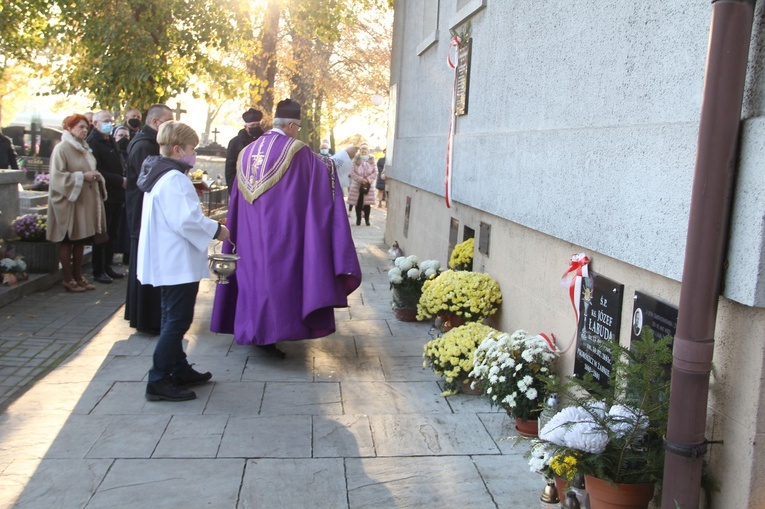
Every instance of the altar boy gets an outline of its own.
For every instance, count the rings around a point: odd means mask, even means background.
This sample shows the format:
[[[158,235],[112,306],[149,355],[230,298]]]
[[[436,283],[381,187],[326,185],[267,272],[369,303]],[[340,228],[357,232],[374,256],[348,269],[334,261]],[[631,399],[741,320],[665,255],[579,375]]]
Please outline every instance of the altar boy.
[[[186,174],[195,165],[198,136],[190,126],[180,122],[169,121],[160,126],[157,137],[161,155],[146,157],[136,184],[144,194],[137,258],[137,277],[141,283],[159,287],[161,291],[161,331],[153,356],[153,365],[150,371],[145,396],[148,401],[181,401],[194,399],[197,395],[186,387],[207,382],[212,376],[210,372],[200,373],[193,369],[186,359],[182,341],[193,320],[194,308],[200,280],[209,276],[207,261],[207,248],[211,239],[227,240],[230,232],[217,222],[204,216],[196,190]]]

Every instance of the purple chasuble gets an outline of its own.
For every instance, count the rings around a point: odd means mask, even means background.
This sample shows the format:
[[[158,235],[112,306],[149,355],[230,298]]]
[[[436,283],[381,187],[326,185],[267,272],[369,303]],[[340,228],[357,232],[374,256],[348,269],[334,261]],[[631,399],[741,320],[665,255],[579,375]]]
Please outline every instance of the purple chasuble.
[[[236,251],[241,257],[228,285],[217,285],[211,324],[212,332],[233,333],[238,344],[264,345],[282,341],[323,337],[335,332],[334,307],[347,307],[347,296],[361,284],[361,272],[352,237],[341,190],[331,161],[315,156],[304,143],[273,131],[268,131],[240,152],[235,186],[231,193],[227,222]],[[230,253],[233,247],[227,241],[222,251]]]

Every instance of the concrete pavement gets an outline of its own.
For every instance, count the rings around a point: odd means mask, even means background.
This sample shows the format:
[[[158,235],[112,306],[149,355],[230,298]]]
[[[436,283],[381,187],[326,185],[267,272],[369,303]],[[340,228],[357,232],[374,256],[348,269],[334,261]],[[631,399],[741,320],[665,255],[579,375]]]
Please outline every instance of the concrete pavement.
[[[512,446],[515,429],[510,419],[479,396],[442,397],[440,379],[422,365],[422,347],[428,339],[429,324],[397,322],[392,313],[386,272],[390,266],[382,240],[385,212],[373,208],[372,226],[352,226],[364,275],[363,287],[350,297],[350,308],[337,310],[338,331],[328,338],[279,344],[288,356],[284,361],[265,357],[252,347],[236,345],[231,335],[210,333],[208,324],[216,284],[203,280],[197,302],[195,323],[187,335],[186,353],[199,370],[213,372],[213,382],[196,388],[197,400],[179,403],[145,401],[145,381],[156,339],[133,331],[124,320],[116,293],[122,284],[111,285],[108,295],[67,295],[58,287],[0,309],[6,319],[0,333],[2,340],[24,331],[32,339],[50,339],[39,346],[50,363],[46,374],[20,396],[8,390],[8,403],[0,417],[0,507],[39,508],[168,508],[191,507],[232,508],[537,508],[544,480],[529,471],[523,456],[527,445]],[[39,328],[29,327],[29,316],[45,314],[48,324]]]

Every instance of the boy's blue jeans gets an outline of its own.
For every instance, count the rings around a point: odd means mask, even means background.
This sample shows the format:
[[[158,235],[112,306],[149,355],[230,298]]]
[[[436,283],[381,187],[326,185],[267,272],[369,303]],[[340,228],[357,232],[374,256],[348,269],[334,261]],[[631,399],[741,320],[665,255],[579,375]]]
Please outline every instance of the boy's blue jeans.
[[[190,327],[193,320],[195,302],[199,286],[199,282],[190,283],[160,287],[161,293],[161,332],[153,356],[153,365],[149,373],[148,382],[153,383],[166,379],[174,372],[184,369],[189,365],[183,347],[183,337]]]

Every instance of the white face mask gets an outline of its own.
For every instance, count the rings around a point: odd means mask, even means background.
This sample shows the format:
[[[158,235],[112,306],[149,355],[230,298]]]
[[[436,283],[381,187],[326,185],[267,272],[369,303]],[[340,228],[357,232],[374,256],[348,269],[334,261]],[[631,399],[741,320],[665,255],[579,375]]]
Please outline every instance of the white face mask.
[[[365,161],[369,159],[369,155],[362,155],[360,156],[361,160]]]

